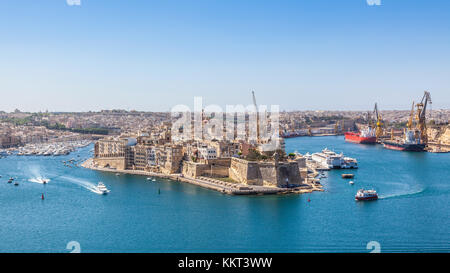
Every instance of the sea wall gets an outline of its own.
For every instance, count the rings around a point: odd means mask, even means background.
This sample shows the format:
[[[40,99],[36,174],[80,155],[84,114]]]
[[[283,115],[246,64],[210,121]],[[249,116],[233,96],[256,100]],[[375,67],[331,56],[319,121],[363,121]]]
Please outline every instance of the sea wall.
[[[222,158],[220,159],[208,160],[204,162],[199,163],[190,161],[184,161],[183,164],[182,172],[184,176],[195,178],[202,176],[213,177],[229,177],[229,170],[231,162],[231,158]]]
[[[125,170],[125,157],[100,157],[98,158],[94,158],[93,161],[96,166],[103,168],[113,168],[119,170]]]
[[[265,186],[280,187],[284,187],[288,185],[300,185],[304,183],[300,171],[299,163],[297,161],[281,162],[277,164],[274,162],[254,162],[236,158],[231,159],[230,172],[229,170],[230,178],[241,183],[249,185]]]

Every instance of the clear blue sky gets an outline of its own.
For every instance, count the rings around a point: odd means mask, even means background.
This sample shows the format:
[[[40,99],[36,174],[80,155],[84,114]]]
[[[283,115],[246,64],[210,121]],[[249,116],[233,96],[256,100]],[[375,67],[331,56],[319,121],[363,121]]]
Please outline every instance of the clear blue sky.
[[[11,111],[18,108],[24,111],[81,111],[107,109],[131,109],[151,111],[166,111],[176,104],[186,104],[193,107],[193,96],[203,96],[205,104],[251,104],[251,89],[256,91],[258,104],[279,104],[282,110],[339,109],[360,110],[371,109],[376,100],[381,109],[409,109],[412,100],[420,98],[425,88],[432,92],[433,109],[450,108],[450,0],[382,0],[382,6],[368,6],[365,0],[297,0],[293,1],[233,0],[119,0],[81,0],[81,6],[68,6],[65,0],[1,0],[0,13],[0,110]]]

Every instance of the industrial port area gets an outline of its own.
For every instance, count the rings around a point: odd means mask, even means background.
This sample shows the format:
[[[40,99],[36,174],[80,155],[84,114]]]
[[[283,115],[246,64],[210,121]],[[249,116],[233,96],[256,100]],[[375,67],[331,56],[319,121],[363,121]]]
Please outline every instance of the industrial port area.
[[[423,151],[435,153],[443,153],[450,152],[450,128],[448,123],[449,117],[448,111],[444,110],[431,111],[432,100],[430,92],[424,91],[423,96],[417,100],[412,102],[411,111],[380,111],[376,102],[374,109],[365,113],[359,113],[355,118],[355,113],[351,114],[347,112],[324,115],[315,122],[292,123],[292,118],[290,123],[285,124],[281,134],[286,138],[305,136],[344,135],[346,141],[361,144],[380,144],[387,149],[403,151]],[[310,117],[302,119],[312,121]]]

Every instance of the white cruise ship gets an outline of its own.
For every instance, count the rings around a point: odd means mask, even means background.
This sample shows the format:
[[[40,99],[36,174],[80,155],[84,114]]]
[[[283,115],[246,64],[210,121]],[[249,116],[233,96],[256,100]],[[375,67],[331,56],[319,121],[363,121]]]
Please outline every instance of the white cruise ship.
[[[322,152],[312,154],[312,159],[324,167],[332,169],[338,168],[347,169],[354,168],[358,168],[357,160],[349,157],[344,157],[343,153],[339,154],[338,154],[325,148]]]

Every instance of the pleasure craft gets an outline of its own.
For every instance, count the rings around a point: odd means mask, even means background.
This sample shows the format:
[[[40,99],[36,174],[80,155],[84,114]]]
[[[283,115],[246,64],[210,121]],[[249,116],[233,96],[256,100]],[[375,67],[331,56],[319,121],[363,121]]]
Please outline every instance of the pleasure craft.
[[[97,186],[97,189],[104,195],[108,194],[111,191],[109,190],[108,190],[106,186],[101,182],[99,182]]]

